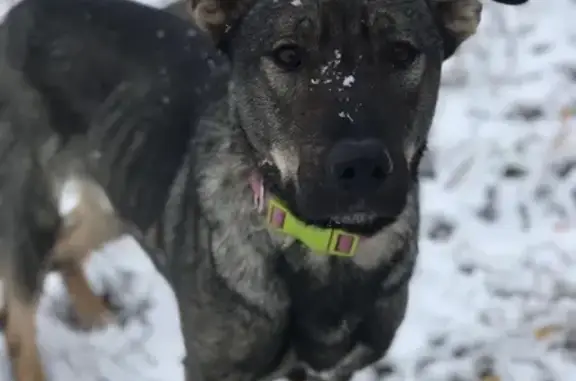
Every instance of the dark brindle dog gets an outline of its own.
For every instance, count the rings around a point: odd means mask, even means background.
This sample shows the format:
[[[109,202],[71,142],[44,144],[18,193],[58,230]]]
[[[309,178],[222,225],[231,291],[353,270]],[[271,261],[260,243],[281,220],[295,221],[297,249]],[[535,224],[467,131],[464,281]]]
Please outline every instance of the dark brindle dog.
[[[207,73],[195,73],[194,65],[163,64],[162,57],[186,57],[186,50],[165,37],[188,34],[182,20],[156,11],[157,20],[135,6],[112,0],[26,0],[8,16],[9,25],[26,25],[31,12],[42,16],[33,26],[33,39],[11,38],[24,46],[32,46],[17,64],[11,63],[48,104],[50,126],[62,134],[73,130],[85,135],[102,151],[101,167],[109,173],[105,186],[120,214],[143,230],[168,254],[163,263],[179,297],[188,349],[198,353],[202,370],[208,380],[255,380],[290,373],[292,378],[318,377],[336,381],[349,379],[353,372],[380,359],[386,352],[405,313],[410,279],[418,249],[418,165],[425,148],[437,98],[442,62],[475,31],[480,19],[481,5],[477,0],[193,0],[188,7],[196,24],[209,33],[233,64],[228,86],[196,122],[197,103],[196,81]],[[92,123],[95,113],[113,121]],[[101,103],[111,96],[116,106]],[[518,4],[525,1],[498,0],[503,3]],[[105,8],[109,19],[96,10]],[[172,78],[163,83],[160,73]],[[6,58],[17,55],[9,49]],[[138,55],[125,54],[137,48]]]
[[[34,314],[43,273],[50,267],[57,267],[62,273],[69,290],[78,323],[85,329],[102,323],[112,314],[102,298],[92,293],[81,270],[84,259],[102,244],[123,233],[124,227],[99,183],[108,184],[107,192],[115,192],[117,204],[140,226],[149,227],[162,212],[170,185],[180,166],[191,134],[204,104],[225,92],[227,63],[216,51],[209,39],[188,23],[173,16],[135,3],[103,0],[35,0],[22,3],[11,11],[0,31],[0,217],[1,266],[7,304],[4,312],[5,329],[15,379],[19,381],[39,381],[44,379],[35,344]],[[58,211],[61,195],[71,185],[81,193],[77,206],[64,216]],[[199,380],[197,371],[189,367],[190,379]],[[136,173],[144,167],[142,177]]]

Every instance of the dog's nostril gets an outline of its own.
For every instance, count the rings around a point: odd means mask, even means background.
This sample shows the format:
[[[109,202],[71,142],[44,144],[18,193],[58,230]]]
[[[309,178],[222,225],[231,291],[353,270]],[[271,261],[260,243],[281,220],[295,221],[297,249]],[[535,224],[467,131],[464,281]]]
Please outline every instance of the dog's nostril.
[[[375,166],[372,171],[371,176],[376,179],[380,179],[383,180],[386,176],[387,174],[382,167],[383,166]]]
[[[384,180],[387,175],[387,173],[382,166],[374,165],[370,171],[370,166],[367,167],[366,170],[369,171],[369,176],[377,180]],[[357,177],[357,172],[355,168],[351,167],[347,167],[340,172],[339,177],[343,180],[354,180],[355,177]]]
[[[344,169],[340,176],[343,179],[350,180],[354,178],[356,174],[356,171],[352,168],[349,167]]]

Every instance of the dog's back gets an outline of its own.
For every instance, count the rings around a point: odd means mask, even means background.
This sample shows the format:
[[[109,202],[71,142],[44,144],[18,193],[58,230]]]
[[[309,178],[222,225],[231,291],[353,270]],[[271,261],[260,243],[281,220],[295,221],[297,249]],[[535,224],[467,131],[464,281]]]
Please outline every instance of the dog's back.
[[[155,86],[169,86],[170,90],[189,97],[189,106],[200,109],[210,97],[211,89],[205,87],[215,82],[214,77],[219,75],[217,68],[223,64],[209,42],[191,24],[166,12],[125,0],[25,0],[14,7],[8,14],[2,30],[6,37],[6,60],[13,67],[21,70],[29,81],[48,101],[49,111],[56,127],[63,133],[85,132],[94,110],[113,92],[120,83],[145,79]]]
[[[112,168],[105,180],[111,197],[122,213],[144,230],[149,228],[160,213],[169,187],[183,158],[196,119],[207,103],[225,91],[228,64],[215,50],[209,40],[186,21],[169,13],[125,0],[25,0],[10,10],[0,31],[4,47],[0,64],[8,65],[40,93],[47,105],[47,124],[65,139],[76,134],[86,134],[98,150],[105,167]],[[0,72],[0,84],[4,81]]]

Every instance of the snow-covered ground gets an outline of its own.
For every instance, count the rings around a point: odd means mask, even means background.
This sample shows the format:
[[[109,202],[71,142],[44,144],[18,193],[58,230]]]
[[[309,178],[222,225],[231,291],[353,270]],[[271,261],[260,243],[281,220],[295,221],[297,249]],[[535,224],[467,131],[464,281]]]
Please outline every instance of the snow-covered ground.
[[[446,66],[444,84],[431,139],[431,147],[435,177],[424,179],[421,257],[413,284],[408,316],[398,335],[390,355],[378,373],[392,373],[390,380],[447,381],[495,380],[492,376],[504,381],[576,381],[576,171],[569,171],[576,160],[576,2],[567,0],[533,0],[524,7],[507,7],[487,2],[480,30]]]
[[[504,7],[487,1],[480,30],[446,66],[445,80],[431,139],[431,168],[423,179],[423,219],[420,262],[413,283],[408,315],[386,360],[379,366],[357,375],[359,380],[385,379],[391,381],[576,381],[576,169],[576,109],[576,2],[572,0],[535,0],[523,7]],[[149,4],[161,3],[157,0],[140,0]]]

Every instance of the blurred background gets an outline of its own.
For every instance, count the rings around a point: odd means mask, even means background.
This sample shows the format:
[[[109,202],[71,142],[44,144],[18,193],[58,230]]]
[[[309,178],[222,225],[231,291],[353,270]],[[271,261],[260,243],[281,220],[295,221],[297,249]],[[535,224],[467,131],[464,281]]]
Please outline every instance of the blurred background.
[[[408,316],[400,331],[390,356],[375,373],[365,372],[369,377],[389,375],[387,380],[452,381],[574,381],[576,375],[576,0],[533,0],[523,7],[506,7],[486,1],[480,29],[445,66],[444,79],[431,138],[430,153],[422,169],[423,197],[423,218],[420,261],[413,285]]]
[[[446,63],[444,79],[430,143],[430,151],[421,171],[423,185],[421,255],[413,282],[409,311],[388,358],[375,368],[366,370],[357,376],[357,380],[421,381],[576,381],[576,0],[531,0],[527,6],[506,7],[486,1],[480,32],[464,44],[457,55]],[[150,5],[165,6],[172,1],[140,0]],[[0,0],[5,9],[14,1]]]

